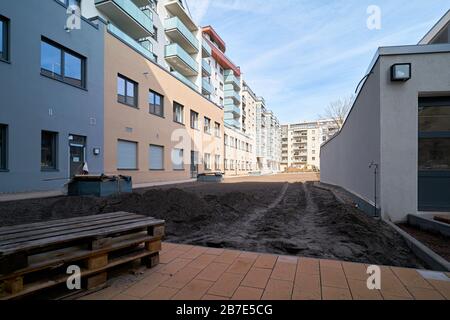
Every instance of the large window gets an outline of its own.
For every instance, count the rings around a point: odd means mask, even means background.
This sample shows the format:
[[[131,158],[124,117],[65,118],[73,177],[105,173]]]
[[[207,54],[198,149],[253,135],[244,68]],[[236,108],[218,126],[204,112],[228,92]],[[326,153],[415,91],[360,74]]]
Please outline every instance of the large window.
[[[192,129],[194,129],[198,130],[199,128],[199,114],[196,112],[192,110],[191,109],[190,116],[190,124]]]
[[[41,73],[46,76],[62,81],[75,86],[85,88],[85,72],[86,58],[47,39],[43,38],[41,40]]]
[[[172,158],[173,170],[184,170],[184,150],[182,149],[173,149],[172,154]]]
[[[208,134],[211,134],[211,120],[209,118],[205,117],[204,120],[204,132]]]
[[[0,16],[0,60],[9,60],[9,20],[5,18],[2,16]]]
[[[220,160],[220,155],[215,155],[215,170],[219,171],[221,169]]]
[[[219,123],[215,122],[215,136],[219,138],[221,137],[221,131],[220,133],[221,128]]]
[[[149,112],[152,114],[162,117],[164,117],[164,97],[161,95],[153,91],[149,91]]]
[[[7,126],[2,124],[0,124],[0,170],[7,170]]]
[[[137,162],[137,157],[138,143],[130,141],[118,140],[117,151],[117,166],[118,170],[137,170],[138,163]]]
[[[173,121],[182,124],[184,124],[184,106],[176,102],[174,102],[173,107]]]
[[[138,104],[138,100],[137,98],[138,92],[138,87],[137,83],[121,75],[118,75],[117,80],[117,88],[118,102],[137,108]]]
[[[164,170],[164,147],[162,146],[154,145],[150,145],[149,150],[149,169],[152,170]]]
[[[41,134],[41,170],[57,170],[57,140],[58,134],[54,132],[42,131]]]
[[[206,171],[210,171],[211,169],[211,154],[207,153],[205,153],[204,156],[204,168]]]

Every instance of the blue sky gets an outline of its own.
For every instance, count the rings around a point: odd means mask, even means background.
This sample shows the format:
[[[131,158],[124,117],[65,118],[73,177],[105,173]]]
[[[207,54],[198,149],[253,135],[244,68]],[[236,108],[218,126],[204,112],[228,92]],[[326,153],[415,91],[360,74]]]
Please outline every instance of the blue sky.
[[[187,0],[191,13],[200,25],[212,25],[227,44],[227,56],[240,66],[245,78],[256,94],[264,96],[269,108],[275,112],[282,123],[289,123],[317,119],[331,101],[351,95],[366,71],[376,51],[379,46],[416,44],[422,37],[450,7],[448,0],[263,0]],[[369,30],[366,23],[368,18],[367,9],[371,5],[378,5],[381,10],[381,30]]]

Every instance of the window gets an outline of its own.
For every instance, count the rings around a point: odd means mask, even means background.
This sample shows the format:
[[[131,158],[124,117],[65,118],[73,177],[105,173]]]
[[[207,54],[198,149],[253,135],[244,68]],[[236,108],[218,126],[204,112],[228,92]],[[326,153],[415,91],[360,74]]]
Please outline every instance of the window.
[[[7,126],[2,124],[0,124],[0,170],[7,170]]]
[[[215,155],[215,170],[219,171],[221,169],[220,162],[220,155]]]
[[[205,117],[204,120],[204,132],[208,134],[211,134],[211,120],[209,118]]]
[[[190,124],[192,129],[194,129],[198,130],[199,128],[199,114],[196,112],[192,110],[191,109],[190,116]]]
[[[57,170],[57,138],[58,134],[54,132],[42,131],[41,134],[41,170]]]
[[[155,26],[153,26],[153,33],[152,38],[156,41],[158,41],[158,28]]]
[[[224,104],[224,100],[221,96],[220,99],[220,106],[222,106],[223,108]]]
[[[158,54],[157,56],[154,52],[153,54],[153,58],[155,63],[158,63]]]
[[[224,162],[225,170],[228,170],[229,168],[228,163],[228,159],[225,159]]]
[[[149,169],[152,170],[164,170],[164,146],[150,145],[149,150]]]
[[[149,96],[149,112],[152,114],[162,117],[164,117],[164,97],[161,95],[151,90],[150,89]]]
[[[224,142],[225,146],[228,146],[229,141],[228,140],[228,135],[225,134],[224,137]]]
[[[174,102],[173,107],[173,121],[182,124],[184,124],[184,106],[176,102]]]
[[[172,154],[172,158],[173,170],[184,170],[184,150],[182,149],[173,149]]]
[[[221,66],[220,68],[220,74],[223,75],[224,74],[224,70]]]
[[[0,60],[3,60],[8,61],[9,59],[9,20],[1,16],[0,17]]]
[[[221,136],[220,128],[220,124],[216,122],[215,123],[215,136],[218,138],[222,137]]]
[[[78,87],[85,88],[85,72],[86,58],[47,39],[43,38],[41,40],[41,74],[51,78],[59,80]]]
[[[314,157],[312,157],[312,161],[315,161],[317,159]]]
[[[117,166],[118,170],[137,170],[137,151],[138,143],[134,142],[122,140],[118,140],[117,151]]]
[[[204,169],[208,171],[211,170],[211,155],[207,153],[205,153],[204,156]]]
[[[118,75],[117,80],[117,88],[118,102],[124,104],[137,108],[137,101],[138,103],[137,94],[137,83],[121,75]]]

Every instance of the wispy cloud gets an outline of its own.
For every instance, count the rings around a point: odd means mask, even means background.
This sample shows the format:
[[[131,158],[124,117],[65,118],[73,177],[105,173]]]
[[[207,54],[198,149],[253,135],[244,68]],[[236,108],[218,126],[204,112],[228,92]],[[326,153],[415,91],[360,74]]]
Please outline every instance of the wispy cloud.
[[[366,10],[369,5],[373,4],[372,0],[349,0],[345,1],[325,0],[196,0],[188,0],[192,11],[201,19],[201,24],[212,24],[227,43],[227,55],[241,67],[245,78],[256,93],[264,96],[270,108],[274,110],[282,122],[315,119],[332,100],[352,93],[365,72],[378,46],[412,44],[416,43],[441,15],[448,10],[448,2],[440,0],[426,2],[422,0],[376,0],[382,11],[382,30],[370,31],[366,26],[367,14]]]

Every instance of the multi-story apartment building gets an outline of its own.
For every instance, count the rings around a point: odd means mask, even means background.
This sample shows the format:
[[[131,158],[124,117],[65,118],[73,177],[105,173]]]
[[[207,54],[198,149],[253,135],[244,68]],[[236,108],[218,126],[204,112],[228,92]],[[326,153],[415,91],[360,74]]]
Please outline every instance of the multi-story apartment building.
[[[281,168],[284,172],[288,169],[306,169],[311,170],[316,169],[320,170],[320,146],[338,132],[338,127],[335,121],[331,120],[318,120],[320,121],[307,122],[282,126],[282,139],[281,143],[282,147],[282,155]]]
[[[21,192],[59,189],[73,174],[78,173],[87,161],[90,172],[103,172],[103,145],[104,123],[103,118],[104,92],[104,65],[104,25],[76,16],[76,24],[80,29],[69,32],[64,27],[68,19],[66,4],[64,0],[29,1],[25,4],[12,0],[2,0],[0,4],[0,178],[0,192]]]
[[[272,111],[268,110],[266,107],[265,99],[261,97],[257,97],[256,106],[256,147],[257,167],[257,171],[264,173],[269,172],[276,172],[280,171],[281,155],[281,127],[278,120]]]

